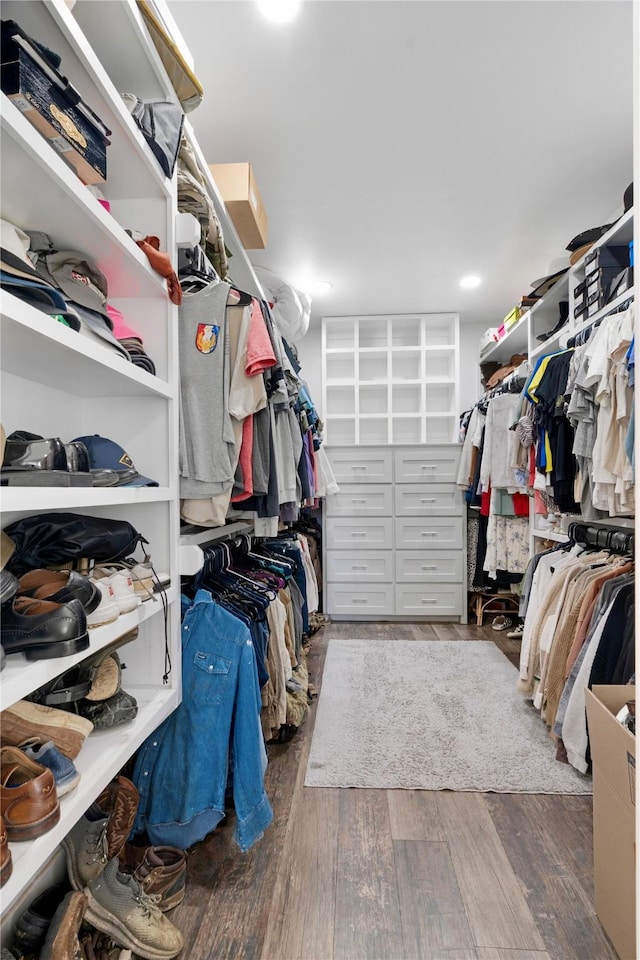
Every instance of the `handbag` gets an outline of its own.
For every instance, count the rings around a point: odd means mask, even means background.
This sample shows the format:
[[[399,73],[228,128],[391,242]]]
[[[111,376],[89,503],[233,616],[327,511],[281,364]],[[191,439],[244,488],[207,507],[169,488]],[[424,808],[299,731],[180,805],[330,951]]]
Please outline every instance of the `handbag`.
[[[96,562],[117,561],[130,556],[139,544],[148,545],[148,541],[127,521],[63,512],[52,512],[25,517],[9,525],[4,531],[16,545],[8,566],[11,572],[19,576],[29,570],[66,564],[86,557]]]

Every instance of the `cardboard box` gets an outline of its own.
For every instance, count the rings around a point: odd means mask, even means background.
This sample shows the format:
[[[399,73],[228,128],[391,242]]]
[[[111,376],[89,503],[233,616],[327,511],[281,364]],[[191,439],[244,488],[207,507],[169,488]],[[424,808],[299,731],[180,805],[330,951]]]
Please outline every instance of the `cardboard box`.
[[[635,905],[636,897],[635,806],[635,737],[616,720],[616,715],[628,700],[635,699],[635,686],[600,685],[586,691],[586,702],[593,770],[594,887],[596,913],[621,960],[633,960],[637,957]]]
[[[246,249],[264,249],[267,244],[267,217],[257,185],[251,164],[247,162],[242,163],[210,164],[210,172],[221,194],[231,219],[239,235],[241,241]]]

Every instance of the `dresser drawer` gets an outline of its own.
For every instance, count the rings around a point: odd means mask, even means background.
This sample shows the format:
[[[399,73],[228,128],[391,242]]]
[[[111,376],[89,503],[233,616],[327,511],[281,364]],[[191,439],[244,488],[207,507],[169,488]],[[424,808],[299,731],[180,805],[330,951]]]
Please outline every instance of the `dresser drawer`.
[[[374,583],[391,583],[394,579],[393,551],[389,550],[385,551],[381,550],[367,551],[345,550],[327,552],[325,578],[327,582],[345,582],[350,581]]]
[[[398,584],[395,588],[395,607],[396,615],[421,616],[462,615],[462,605],[462,586],[453,584],[423,585]]]
[[[336,517],[329,517],[326,521],[326,550],[339,549],[373,548],[391,550],[393,546],[393,522],[390,517],[378,518],[361,518],[355,519]]]
[[[395,578],[398,583],[412,582],[419,583],[463,583],[463,554],[461,550],[423,551],[413,550],[414,551],[398,550],[395,555]]]
[[[338,484],[351,483],[391,483],[393,478],[392,469],[392,451],[388,449],[376,449],[357,447],[347,448],[326,448],[333,471]]]
[[[394,615],[394,584],[368,583],[339,583],[328,583],[326,589],[327,614],[331,615],[348,614],[369,616]]]
[[[394,480],[401,483],[422,482],[432,483],[455,482],[457,477],[460,448],[448,446],[431,446],[419,449],[398,449],[394,451]]]
[[[462,517],[434,517],[426,519],[416,518],[400,518],[395,519],[395,543],[396,549],[426,549],[430,550],[453,549],[461,550],[463,545],[463,522]]]
[[[392,485],[366,485],[360,486],[346,485],[341,487],[340,492],[326,498],[326,516],[391,516],[393,512]]]
[[[462,511],[462,498],[461,491],[455,486],[451,484],[399,484],[394,487],[395,505],[395,516],[433,516],[460,515]]]

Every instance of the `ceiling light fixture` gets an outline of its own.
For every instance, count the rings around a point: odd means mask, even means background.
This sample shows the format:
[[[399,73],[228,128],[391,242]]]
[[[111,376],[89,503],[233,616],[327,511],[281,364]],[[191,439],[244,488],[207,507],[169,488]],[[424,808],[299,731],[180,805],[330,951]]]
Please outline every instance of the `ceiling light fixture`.
[[[469,275],[464,277],[460,281],[460,287],[467,289],[472,289],[478,287],[482,282],[480,277],[476,275]]]
[[[333,282],[326,280],[317,280],[313,285],[313,292],[318,295],[329,292],[333,287]]]
[[[256,0],[258,8],[265,18],[274,23],[285,23],[290,21],[295,17],[299,10],[301,0]]]

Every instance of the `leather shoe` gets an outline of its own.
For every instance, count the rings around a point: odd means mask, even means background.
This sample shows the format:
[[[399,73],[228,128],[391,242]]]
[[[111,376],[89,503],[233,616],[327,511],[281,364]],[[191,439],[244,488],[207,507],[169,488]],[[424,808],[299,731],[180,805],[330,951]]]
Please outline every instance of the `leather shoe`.
[[[6,654],[22,652],[28,660],[52,659],[87,650],[90,644],[85,612],[79,600],[72,600],[64,605],[47,600],[16,596],[12,601],[3,605],[0,632],[0,638]]]
[[[39,957],[50,925],[57,910],[70,888],[68,882],[60,882],[46,888],[32,900],[16,921],[13,941],[10,944],[12,957],[28,958]]]
[[[60,816],[60,807],[53,774],[50,770],[31,760],[18,748],[10,746],[0,748],[0,812],[5,822],[8,839],[17,841],[30,840],[43,834],[58,823]]]
[[[86,614],[92,613],[97,607],[100,602],[100,593],[90,579],[75,571],[53,571],[46,569],[36,569],[28,572],[19,578],[17,593],[20,596],[27,596],[39,599],[44,599],[61,604],[67,603],[71,600],[76,599],[80,601]]]
[[[8,838],[4,818],[0,816],[0,887],[4,886],[10,877],[12,873],[13,866],[11,853],[8,842]]]
[[[3,468],[10,468],[22,470],[67,470],[67,458],[64,444],[60,438],[42,438],[27,434],[24,440],[19,432],[7,437],[3,463]]]

